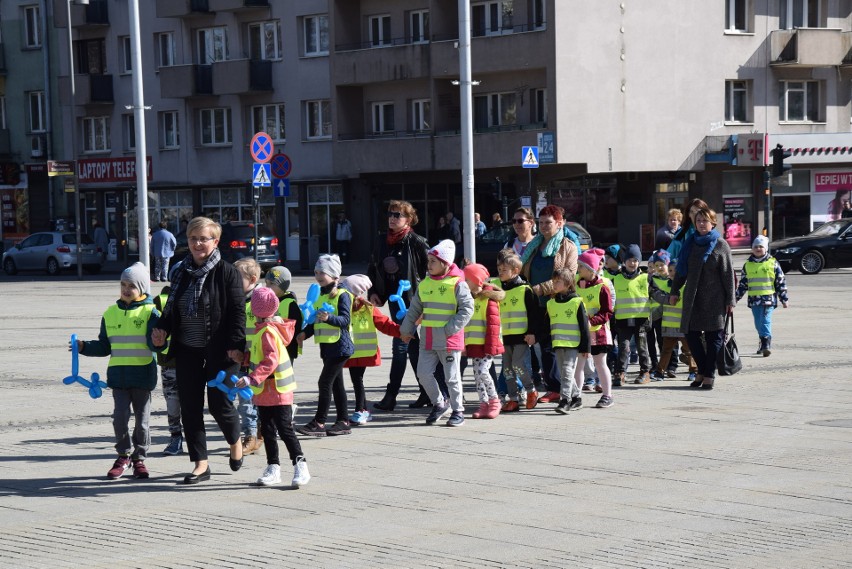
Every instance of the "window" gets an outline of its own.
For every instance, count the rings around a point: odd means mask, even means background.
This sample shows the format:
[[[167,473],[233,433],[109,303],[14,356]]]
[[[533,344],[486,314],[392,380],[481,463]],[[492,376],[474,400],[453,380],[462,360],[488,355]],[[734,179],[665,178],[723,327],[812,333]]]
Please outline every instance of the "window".
[[[135,150],[136,146],[135,115],[129,114],[124,114],[122,117],[122,124],[124,143],[124,150]]]
[[[331,138],[331,119],[330,102],[327,100],[319,100],[317,101],[306,101],[307,132],[307,139]]]
[[[130,36],[119,37],[119,42],[121,46],[121,59],[122,57],[121,73],[127,74],[132,72],[132,50]]]
[[[545,89],[535,89],[534,94],[535,108],[534,106],[532,122],[542,124],[547,122],[547,93]]]
[[[512,33],[513,29],[513,0],[501,0],[475,4],[471,5],[472,29],[472,36],[480,36],[499,35],[503,33]]]
[[[280,23],[277,21],[272,21],[262,22],[249,25],[249,58],[256,60],[264,60],[281,59]]]
[[[373,133],[376,134],[394,132],[394,104],[391,102],[379,102],[372,104],[372,113]]]
[[[158,60],[158,67],[166,67],[175,65],[175,51],[174,36],[173,32],[165,32],[157,34]]]
[[[204,188],[201,192],[201,203],[202,215],[223,223],[231,221],[253,221],[254,208],[252,202],[251,194],[247,194],[241,187],[225,187],[223,188]],[[262,187],[260,191],[259,201],[261,222],[271,231],[275,232],[274,201],[272,187]],[[189,203],[191,207],[191,194]]]
[[[201,141],[201,145],[223,145],[232,143],[231,130],[231,117],[229,108],[200,109]]]
[[[177,149],[180,145],[178,115],[177,111],[166,111],[160,113],[160,149]]]
[[[545,0],[533,0],[532,7],[532,19],[533,29],[539,30],[546,28],[545,7]]]
[[[410,37],[412,43],[427,43],[430,39],[430,19],[428,10],[418,10],[410,12]]]
[[[781,122],[795,121],[806,122],[818,122],[822,120],[820,113],[820,83],[816,81],[782,81],[780,85],[779,118]]]
[[[41,19],[39,6],[35,5],[33,6],[27,6],[23,7],[24,17],[24,44],[26,48],[36,48],[41,47],[42,42]]]
[[[480,129],[500,126],[517,124],[517,113],[516,94],[513,92],[509,93],[501,93],[474,97],[474,116],[475,128]]]
[[[329,45],[328,16],[324,14],[320,15],[304,17],[304,54],[307,56],[328,55]]]
[[[416,132],[429,131],[431,130],[431,101],[427,99],[412,100],[412,130]]]
[[[167,222],[169,230],[176,235],[183,232],[186,223],[193,218],[193,211],[192,190],[158,190],[149,188],[148,199],[150,226],[156,226],[161,221]]]
[[[89,40],[80,40],[75,43],[77,51],[77,63],[75,71],[81,74],[85,74],[98,75],[106,73],[106,59],[105,40],[102,38]]]
[[[725,122],[750,122],[749,82],[745,81],[733,80],[729,80],[724,84],[726,85],[725,100]]]
[[[103,116],[99,117],[85,117],[82,119],[83,147],[83,152],[106,152],[111,150],[109,117]]]
[[[204,65],[227,60],[228,56],[227,43],[227,32],[225,27],[217,27],[198,30],[198,63]]]
[[[28,93],[29,103],[29,128],[30,132],[35,133],[45,132],[46,128],[45,99],[44,91],[36,91]]]
[[[819,0],[781,0],[780,13],[780,29],[786,29],[814,27],[820,27]]]
[[[320,251],[329,251],[335,242],[333,242],[335,225],[329,221],[336,219],[338,213],[344,212],[344,198],[343,187],[337,183],[330,185],[307,185],[309,234],[318,238]]]
[[[726,30],[732,32],[751,32],[751,0],[726,0]]]
[[[252,121],[252,132],[265,132],[276,142],[286,142],[285,117],[285,104],[276,104],[257,106],[251,107]]]
[[[391,20],[390,15],[381,15],[379,16],[373,16],[369,18],[370,42],[372,47],[377,47],[391,45]]]

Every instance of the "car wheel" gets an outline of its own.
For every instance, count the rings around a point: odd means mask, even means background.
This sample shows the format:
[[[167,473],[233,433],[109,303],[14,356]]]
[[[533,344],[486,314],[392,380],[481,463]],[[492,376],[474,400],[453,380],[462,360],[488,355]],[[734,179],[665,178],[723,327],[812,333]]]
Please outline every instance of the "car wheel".
[[[824,256],[818,250],[812,250],[805,253],[801,258],[799,262],[799,269],[802,274],[817,274],[824,268],[825,264]]]
[[[61,270],[58,262],[55,258],[51,257],[47,261],[46,270],[48,274],[52,276],[56,276],[60,274]]]
[[[11,258],[7,258],[3,264],[3,268],[7,275],[14,275],[18,272],[15,263]]]

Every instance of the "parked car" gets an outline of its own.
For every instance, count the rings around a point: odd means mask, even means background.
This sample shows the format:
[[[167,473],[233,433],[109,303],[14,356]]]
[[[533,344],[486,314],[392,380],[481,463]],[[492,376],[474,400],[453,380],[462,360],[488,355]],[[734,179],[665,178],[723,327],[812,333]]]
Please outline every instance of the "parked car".
[[[778,261],[784,271],[795,268],[804,274],[815,274],[826,268],[835,268],[852,267],[852,218],[848,218],[825,223],[807,235],[770,242],[770,252]]]
[[[261,224],[257,226],[258,232],[258,241],[255,245],[255,226],[252,222],[233,221],[222,224],[222,234],[219,245],[222,258],[231,263],[245,257],[254,257],[256,247],[257,251],[257,260],[263,270],[273,267],[282,263],[279,255],[278,240],[267,227]]]
[[[50,275],[57,275],[63,270],[76,268],[77,259],[76,234],[71,232],[42,232],[32,234],[3,254],[2,266],[7,275],[14,275],[20,270],[44,270]],[[83,267],[88,273],[95,274],[101,270],[103,263],[103,254],[88,235],[83,234],[81,238]]]
[[[510,239],[514,239],[516,235],[513,230],[511,222],[504,222],[503,224],[493,227],[476,239],[476,253],[477,263],[484,265],[488,269],[492,276],[496,276],[496,260],[497,254]],[[569,221],[565,224],[579,236],[581,247],[580,253],[592,247],[593,243],[591,236],[587,230],[578,223]]]

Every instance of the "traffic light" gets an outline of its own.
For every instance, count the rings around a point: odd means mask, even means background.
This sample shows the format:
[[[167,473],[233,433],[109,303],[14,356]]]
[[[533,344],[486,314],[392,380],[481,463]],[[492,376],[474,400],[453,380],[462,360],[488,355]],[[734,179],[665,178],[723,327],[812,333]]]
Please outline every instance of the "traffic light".
[[[772,166],[772,177],[779,177],[783,175],[793,167],[784,163],[785,158],[789,158],[792,154],[790,150],[785,150],[781,144],[777,144],[775,148],[771,152],[773,157]]]

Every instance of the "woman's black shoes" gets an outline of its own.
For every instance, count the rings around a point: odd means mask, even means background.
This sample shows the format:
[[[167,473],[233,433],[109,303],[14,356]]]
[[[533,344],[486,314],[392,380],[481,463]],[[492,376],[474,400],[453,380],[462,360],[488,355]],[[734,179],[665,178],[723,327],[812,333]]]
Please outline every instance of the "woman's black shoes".
[[[431,402],[427,394],[421,392],[419,398],[414,402],[409,404],[408,407],[413,409],[416,408],[422,408],[427,406],[431,406]]]
[[[229,458],[229,465],[231,470],[235,472],[240,470],[243,464],[244,457],[239,458],[241,459],[237,459]]]
[[[209,466],[204,472],[197,474],[190,474],[184,477],[184,484],[198,484],[199,482],[206,481],[210,479],[211,473]]]

